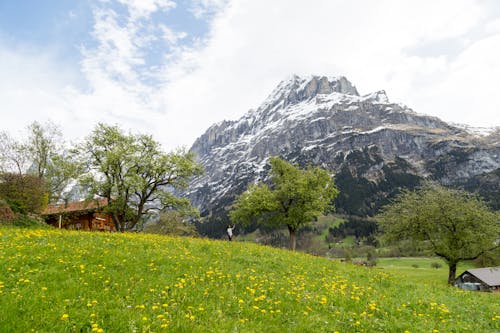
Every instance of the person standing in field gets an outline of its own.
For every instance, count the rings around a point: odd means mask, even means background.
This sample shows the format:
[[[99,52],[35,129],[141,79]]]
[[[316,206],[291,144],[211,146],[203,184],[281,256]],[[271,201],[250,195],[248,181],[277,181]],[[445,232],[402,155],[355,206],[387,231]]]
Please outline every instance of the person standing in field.
[[[232,241],[233,234],[234,224],[233,226],[229,225],[228,226],[226,231],[227,231],[228,240],[231,241]]]

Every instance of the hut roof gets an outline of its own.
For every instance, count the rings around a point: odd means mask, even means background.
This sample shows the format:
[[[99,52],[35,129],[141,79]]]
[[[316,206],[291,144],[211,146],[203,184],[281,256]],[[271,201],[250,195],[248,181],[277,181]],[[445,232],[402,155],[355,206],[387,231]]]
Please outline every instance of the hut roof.
[[[42,213],[42,215],[49,215],[65,213],[73,212],[95,210],[107,206],[108,202],[106,198],[99,198],[101,199],[79,201],[77,202],[71,202],[59,204],[49,204]]]
[[[500,266],[496,267],[488,267],[484,268],[470,269],[465,272],[467,272],[473,275],[490,286],[500,286]]]

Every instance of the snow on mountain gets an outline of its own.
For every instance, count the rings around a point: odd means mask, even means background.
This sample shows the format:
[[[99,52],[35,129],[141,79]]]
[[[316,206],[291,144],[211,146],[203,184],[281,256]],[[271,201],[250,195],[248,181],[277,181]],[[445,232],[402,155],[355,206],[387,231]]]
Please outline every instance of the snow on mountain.
[[[276,155],[303,165],[311,164],[322,165],[336,173],[340,183],[351,176],[358,181],[367,181],[375,188],[388,180],[388,173],[403,174],[418,178],[430,177],[446,184],[497,169],[500,165],[500,147],[493,140],[478,143],[470,129],[446,123],[435,117],[420,115],[403,104],[391,103],[384,90],[360,96],[354,85],[344,77],[313,76],[303,77],[294,75],[279,84],[256,110],[250,110],[237,121],[224,121],[213,125],[195,141],[191,149],[205,168],[205,174],[192,182],[189,196],[194,204],[207,214],[231,203],[235,195],[244,191],[249,183],[265,179],[268,158]],[[359,215],[374,212],[366,208]]]

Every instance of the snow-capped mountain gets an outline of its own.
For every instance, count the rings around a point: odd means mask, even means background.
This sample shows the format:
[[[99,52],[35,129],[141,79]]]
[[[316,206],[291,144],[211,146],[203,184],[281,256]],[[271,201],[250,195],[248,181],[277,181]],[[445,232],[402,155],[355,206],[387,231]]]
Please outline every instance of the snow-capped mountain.
[[[463,127],[448,124],[435,117],[420,115],[404,105],[390,102],[384,90],[361,96],[354,85],[344,77],[310,76],[306,77],[293,76],[280,83],[258,109],[249,111],[237,121],[225,121],[213,125],[200,137],[196,140],[191,149],[198,157],[206,172],[191,183],[189,197],[205,216],[221,216],[225,214],[224,206],[230,205],[235,195],[244,191],[249,183],[265,179],[269,156],[279,156],[303,166],[309,164],[320,165],[333,171],[341,194],[336,203],[339,211],[361,215],[371,214],[401,187],[413,187],[423,178],[428,177],[448,185],[467,182],[471,178],[497,170],[500,166],[500,145],[498,139],[498,131],[488,130],[489,136],[481,136]]]

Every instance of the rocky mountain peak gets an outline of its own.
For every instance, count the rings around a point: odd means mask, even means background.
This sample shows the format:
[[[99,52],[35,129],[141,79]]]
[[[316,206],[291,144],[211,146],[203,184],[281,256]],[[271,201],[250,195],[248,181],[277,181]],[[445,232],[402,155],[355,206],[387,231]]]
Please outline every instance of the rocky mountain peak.
[[[264,180],[267,176],[267,162],[270,156],[279,156],[302,166],[313,164],[320,165],[333,171],[341,193],[336,203],[338,211],[358,215],[374,214],[378,207],[401,188],[416,186],[421,179],[428,178],[448,185],[473,179],[472,184],[482,184],[487,180],[493,189],[499,183],[500,151],[498,133],[480,139],[463,128],[448,124],[437,118],[418,114],[403,104],[390,102],[384,90],[360,96],[353,84],[344,77],[314,76],[302,77],[294,75],[279,84],[257,110],[250,110],[238,120],[221,122],[212,126],[198,138],[191,148],[207,172],[191,182],[189,197],[201,212],[216,220],[227,216],[226,206],[252,182]]]
[[[286,107],[286,106],[296,104],[303,101],[312,99],[318,95],[326,95],[335,92],[348,95],[359,96],[358,92],[354,85],[346,78],[342,76],[337,77],[319,76],[314,75],[303,77],[297,75],[293,75],[285,80],[281,81],[260,107],[260,109],[271,109],[279,105]]]

